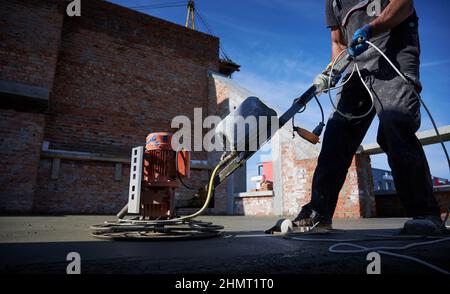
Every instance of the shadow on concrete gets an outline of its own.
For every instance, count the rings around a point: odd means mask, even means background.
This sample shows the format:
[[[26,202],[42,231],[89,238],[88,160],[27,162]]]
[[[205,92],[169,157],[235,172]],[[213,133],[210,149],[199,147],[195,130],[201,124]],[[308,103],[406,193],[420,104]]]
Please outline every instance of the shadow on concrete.
[[[370,235],[392,235],[399,230],[349,230],[323,235],[301,235],[312,241],[299,241],[287,239],[277,236],[265,235],[260,231],[241,231],[227,232],[220,238],[203,240],[159,242],[105,241],[60,242],[16,243],[0,243],[0,273],[65,273],[68,262],[65,258],[70,251],[80,253],[82,273],[178,274],[189,273],[199,274],[210,273],[219,274],[223,273],[262,274],[318,274],[322,273],[355,274],[365,274],[368,263],[366,259],[367,254],[334,254],[328,252],[328,248],[336,242],[316,241],[323,238],[343,239],[366,238]],[[423,247],[415,248],[400,252],[423,259],[450,271],[450,241]],[[382,273],[436,273],[422,265],[392,257],[382,256]],[[404,245],[418,240],[380,240],[355,242],[368,247],[385,245],[394,246]]]

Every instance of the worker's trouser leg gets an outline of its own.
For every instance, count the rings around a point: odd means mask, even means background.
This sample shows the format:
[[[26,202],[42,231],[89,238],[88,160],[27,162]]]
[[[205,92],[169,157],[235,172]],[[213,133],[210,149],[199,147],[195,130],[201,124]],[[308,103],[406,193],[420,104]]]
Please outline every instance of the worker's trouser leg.
[[[387,155],[389,164],[392,170],[396,191],[408,215],[412,217],[419,216],[439,216],[440,213],[438,205],[433,194],[433,190],[432,179],[425,154],[421,144],[415,134],[418,130],[421,122],[420,107],[420,102],[415,93],[412,85],[404,83],[399,76],[391,80],[373,79],[372,90],[376,96],[378,103],[375,104],[380,122],[378,130],[377,141]]]
[[[406,84],[399,78],[384,80],[371,77],[366,80],[375,96],[375,108],[380,120],[378,135],[378,142],[388,156],[388,160],[393,173],[397,193],[403,204],[409,216],[439,215],[439,210],[433,195],[431,177],[427,161],[422,147],[415,134],[420,125],[420,103],[414,93],[412,86]],[[375,110],[368,116],[361,119],[348,120],[335,112],[328,122],[324,136],[322,149],[319,158],[312,185],[312,198],[309,206],[323,216],[330,222],[335,210],[339,193],[345,180],[349,166],[355,153],[366,133],[375,115]],[[370,99],[366,90],[358,79],[353,78],[338,95],[338,108],[345,113],[362,114],[367,110],[370,104]]]
[[[375,115],[375,110],[369,115],[361,119],[348,120],[336,112],[331,116],[327,123],[326,129],[324,134],[322,148],[318,159],[318,163],[313,177],[311,201],[308,206],[319,213],[325,218],[324,222],[331,222],[337,202],[339,193],[343,185],[354,155],[361,143]],[[337,96],[338,104],[338,109],[345,113],[360,114],[366,113],[370,106],[370,99],[367,95],[367,92],[359,79],[352,78]]]

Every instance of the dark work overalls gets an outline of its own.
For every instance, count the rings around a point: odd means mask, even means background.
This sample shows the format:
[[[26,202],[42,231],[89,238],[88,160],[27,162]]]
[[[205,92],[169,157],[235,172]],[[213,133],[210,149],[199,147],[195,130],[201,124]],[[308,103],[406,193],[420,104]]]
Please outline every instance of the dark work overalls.
[[[377,138],[379,144],[386,153],[393,175],[397,193],[403,204],[409,217],[439,215],[439,210],[433,194],[432,181],[428,164],[422,147],[415,134],[420,126],[420,102],[413,92],[413,86],[404,82],[381,56],[371,48],[357,58],[364,79],[375,97],[375,108],[369,116],[361,119],[348,119],[335,112],[328,121],[318,162],[313,178],[311,202],[305,207],[314,210],[325,218],[323,222],[330,223],[336,207],[339,192],[342,187],[353,158],[376,114],[380,121]],[[418,34],[418,19],[415,13],[397,27],[388,32],[374,38],[371,41],[380,48],[409,79],[414,82],[416,90],[421,91],[419,79],[419,60],[420,50]],[[332,5],[333,13],[349,45],[355,31],[375,19],[367,8],[374,1],[344,0],[329,0],[326,5]],[[359,115],[366,113],[370,106],[370,97],[356,73],[353,78],[341,90],[337,95],[337,107],[341,112]],[[383,10],[390,1],[378,0]]]

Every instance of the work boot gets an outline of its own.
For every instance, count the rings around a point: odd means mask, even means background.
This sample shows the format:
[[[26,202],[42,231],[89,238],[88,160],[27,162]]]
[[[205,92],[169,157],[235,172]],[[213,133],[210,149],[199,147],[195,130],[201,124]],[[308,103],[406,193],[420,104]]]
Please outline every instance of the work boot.
[[[405,223],[403,228],[401,232],[402,235],[407,235],[428,236],[438,236],[444,234],[446,230],[445,226],[443,222],[440,217],[436,216],[423,216],[421,217],[414,217],[413,219],[409,220]]]
[[[279,235],[277,234],[284,235],[292,232],[293,228],[293,225],[291,220],[287,219],[279,219],[273,227],[265,231],[266,234],[274,234]]]
[[[293,231],[300,233],[311,232],[311,233],[315,232],[319,233],[324,232],[328,232],[332,230],[332,222],[327,220],[322,216],[307,205],[302,208],[302,209],[297,217],[293,220]]]

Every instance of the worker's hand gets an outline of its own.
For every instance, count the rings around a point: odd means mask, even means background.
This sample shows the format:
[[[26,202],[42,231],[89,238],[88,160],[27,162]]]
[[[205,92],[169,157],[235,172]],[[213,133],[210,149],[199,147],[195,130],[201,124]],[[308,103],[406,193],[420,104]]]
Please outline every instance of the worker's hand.
[[[332,76],[331,81],[331,85],[329,85],[329,77],[331,73],[332,62],[330,62],[330,63],[324,71],[320,74],[315,77],[313,84],[315,85],[317,94],[322,93],[327,93],[329,88],[329,86],[334,87],[338,82],[340,78],[340,75],[336,75],[336,73]]]
[[[316,88],[316,93],[326,92],[328,89],[329,74],[322,73],[318,75],[317,75],[313,82]]]
[[[357,30],[354,35],[350,46],[348,49],[348,54],[353,57],[359,56],[361,54],[366,51],[369,47],[368,43],[365,41],[367,41],[371,38],[372,32],[373,30],[371,25],[365,25],[365,26]]]

